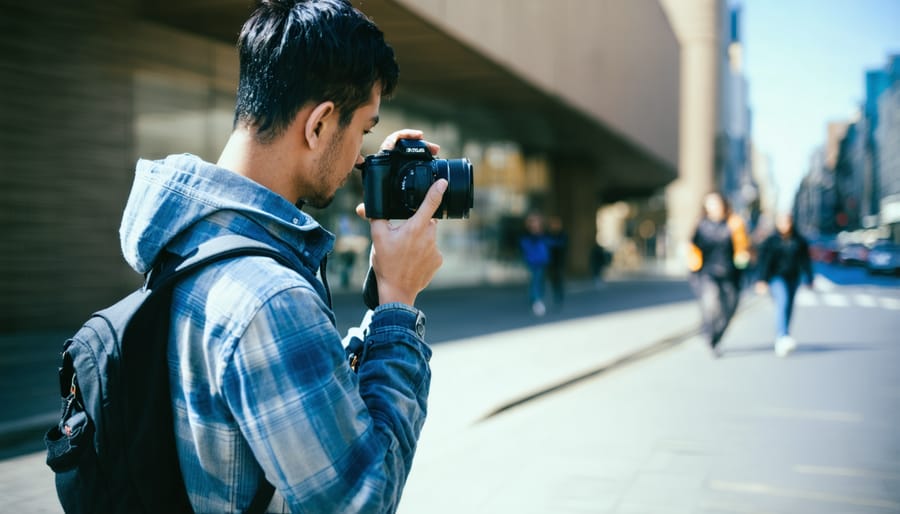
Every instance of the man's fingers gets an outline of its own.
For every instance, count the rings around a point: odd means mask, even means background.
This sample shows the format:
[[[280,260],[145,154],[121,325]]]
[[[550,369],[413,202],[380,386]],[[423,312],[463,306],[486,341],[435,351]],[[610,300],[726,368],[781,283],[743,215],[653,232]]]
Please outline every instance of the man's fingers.
[[[437,210],[441,203],[444,193],[448,187],[448,183],[446,179],[439,179],[429,189],[424,200],[411,220],[416,220],[424,218],[426,221],[431,219]]]
[[[359,203],[361,204],[358,204],[355,210],[356,214],[360,217],[364,219],[366,219],[365,205],[364,203]]]
[[[386,137],[381,146],[381,150],[392,150],[395,146],[398,140],[404,139],[423,140],[424,134],[421,130],[411,129],[401,129],[403,130],[396,131]],[[429,151],[433,155],[437,155],[440,150],[440,146],[434,143],[424,141],[425,144]]]
[[[426,146],[429,150],[432,155],[435,156],[439,153],[440,149],[440,145],[426,141],[424,141],[424,142]]]
[[[384,140],[381,146],[381,150],[389,150],[393,149],[399,139],[422,139],[424,135],[423,131],[411,129],[401,129],[403,130],[396,131],[387,136]]]
[[[388,235],[392,230],[392,226],[388,220],[374,219],[370,221],[370,228],[373,240],[373,241],[378,238],[388,237]],[[374,245],[373,250],[374,252]]]

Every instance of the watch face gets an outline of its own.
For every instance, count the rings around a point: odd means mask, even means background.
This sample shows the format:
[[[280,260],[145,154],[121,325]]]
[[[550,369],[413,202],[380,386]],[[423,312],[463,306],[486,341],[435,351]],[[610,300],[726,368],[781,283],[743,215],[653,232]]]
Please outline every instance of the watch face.
[[[420,312],[417,317],[415,329],[418,336],[424,339],[425,335],[425,318],[424,314]]]

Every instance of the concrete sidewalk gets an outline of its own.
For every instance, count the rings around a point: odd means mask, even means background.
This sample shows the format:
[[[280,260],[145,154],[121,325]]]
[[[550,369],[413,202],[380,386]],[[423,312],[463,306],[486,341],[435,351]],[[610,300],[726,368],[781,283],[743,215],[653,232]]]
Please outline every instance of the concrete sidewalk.
[[[513,330],[435,345],[432,359],[433,379],[428,418],[421,439],[417,461],[437,459],[446,438],[464,437],[468,428],[484,417],[584,375],[596,373],[627,358],[694,333],[699,323],[699,312],[693,301],[613,313]],[[52,473],[44,463],[44,453],[38,452],[0,462],[0,493],[5,511],[22,513],[61,512],[54,490]],[[415,467],[409,481],[410,499],[400,505],[415,505]]]

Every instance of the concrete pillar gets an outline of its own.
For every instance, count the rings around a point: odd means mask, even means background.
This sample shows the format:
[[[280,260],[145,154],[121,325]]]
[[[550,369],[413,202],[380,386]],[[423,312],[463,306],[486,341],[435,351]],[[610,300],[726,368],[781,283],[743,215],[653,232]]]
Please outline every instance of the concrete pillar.
[[[667,188],[666,197],[668,214],[669,256],[668,263],[672,271],[685,270],[685,257],[688,243],[700,214],[703,195],[715,187],[714,173],[715,139],[718,103],[719,35],[721,0],[660,0],[674,28],[681,47],[680,58],[680,102],[678,178]]]
[[[568,235],[567,271],[573,276],[586,276],[589,271],[589,256],[596,239],[596,212],[597,206],[596,171],[585,165],[583,161],[569,158],[552,159],[552,193],[549,213],[558,214]]]

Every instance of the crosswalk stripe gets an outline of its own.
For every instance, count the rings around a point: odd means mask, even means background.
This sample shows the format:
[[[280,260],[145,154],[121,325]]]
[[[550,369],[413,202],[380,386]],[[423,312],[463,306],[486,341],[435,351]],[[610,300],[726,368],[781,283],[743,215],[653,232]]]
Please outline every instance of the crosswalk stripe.
[[[858,305],[862,307],[877,307],[878,305],[876,299],[872,295],[866,294],[855,294],[853,297],[854,302]]]
[[[849,306],[850,303],[847,297],[843,295],[835,293],[828,293],[830,294],[825,294],[821,297],[825,305],[835,307],[844,307]]]
[[[795,297],[795,305],[800,306],[814,307],[819,304],[817,296],[813,293],[806,291],[800,290]]]
[[[812,307],[816,307],[822,305],[830,307],[845,307],[854,306],[866,308],[879,308],[891,310],[900,310],[900,298],[886,296],[882,296],[866,293],[843,293],[830,291],[802,289],[798,289],[795,298],[795,306]]]
[[[879,298],[879,303],[882,308],[892,310],[900,310],[900,299],[887,297]]]

